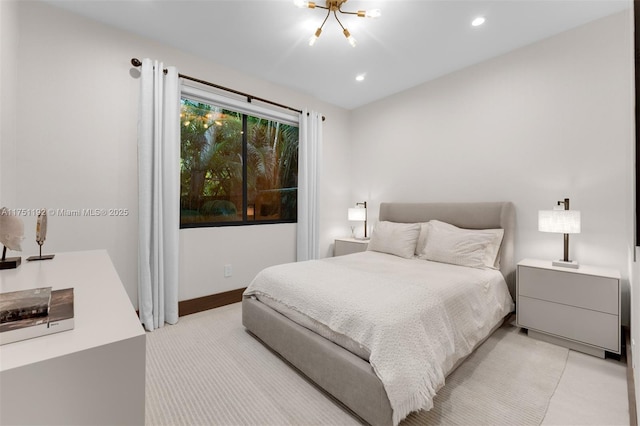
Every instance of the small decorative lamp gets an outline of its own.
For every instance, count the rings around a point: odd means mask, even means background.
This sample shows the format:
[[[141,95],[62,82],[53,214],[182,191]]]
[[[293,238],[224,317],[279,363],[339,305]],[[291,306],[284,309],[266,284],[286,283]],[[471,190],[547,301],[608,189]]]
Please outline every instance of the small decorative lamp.
[[[348,220],[354,222],[364,222],[364,239],[367,239],[367,205],[366,201],[361,203],[356,203],[356,208],[348,208]]]
[[[564,201],[557,201],[557,207],[553,210],[547,210],[539,211],[538,222],[538,229],[542,232],[547,232],[560,233],[564,234],[564,259],[552,262],[553,266],[567,267],[572,268],[580,267],[576,261],[569,260],[569,234],[576,234],[581,232],[581,220],[580,211],[573,210],[569,210],[569,199],[565,197]]]

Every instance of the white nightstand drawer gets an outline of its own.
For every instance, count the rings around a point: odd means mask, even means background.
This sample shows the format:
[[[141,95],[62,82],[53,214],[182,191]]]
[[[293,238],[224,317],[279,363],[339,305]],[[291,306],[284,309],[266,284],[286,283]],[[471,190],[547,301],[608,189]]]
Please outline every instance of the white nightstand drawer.
[[[518,295],[554,302],[617,315],[619,304],[619,280],[613,278],[569,272],[560,271],[556,269],[544,269],[533,267],[518,266]]]
[[[619,317],[615,315],[541,300],[520,295],[517,304],[519,326],[559,336],[590,345],[598,346],[610,351],[620,353],[620,342]]]
[[[368,246],[368,240],[364,240],[352,238],[342,238],[340,239],[336,239],[334,245],[334,256],[338,256],[361,252],[366,251]]]

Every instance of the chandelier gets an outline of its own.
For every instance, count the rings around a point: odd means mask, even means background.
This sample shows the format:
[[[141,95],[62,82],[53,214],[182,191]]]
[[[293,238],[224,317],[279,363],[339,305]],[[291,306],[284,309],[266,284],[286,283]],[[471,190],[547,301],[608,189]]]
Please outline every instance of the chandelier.
[[[356,40],[344,26],[338,17],[337,12],[350,15],[356,15],[359,17],[365,17],[376,18],[382,15],[380,9],[364,10],[359,10],[356,12],[350,12],[341,10],[342,5],[348,0],[326,0],[326,6],[322,6],[311,1],[298,0],[294,0],[294,2],[298,7],[315,9],[316,8],[327,10],[327,14],[322,23],[313,36],[309,39],[309,45],[313,46],[318,39],[329,16],[332,12],[343,31],[344,36],[346,37],[351,46],[356,47]]]

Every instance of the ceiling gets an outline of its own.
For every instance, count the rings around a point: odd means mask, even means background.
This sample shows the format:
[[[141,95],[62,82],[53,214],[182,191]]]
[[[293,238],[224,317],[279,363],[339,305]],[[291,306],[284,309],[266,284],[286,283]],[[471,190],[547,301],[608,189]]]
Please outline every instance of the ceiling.
[[[356,48],[350,46],[334,18],[330,16],[317,43],[311,47],[307,42],[327,13],[320,9],[302,9],[295,7],[292,0],[117,0],[44,0],[49,3],[88,17],[187,51],[225,66],[311,95],[326,102],[348,109],[357,107],[594,20],[630,8],[631,0],[373,0],[367,1],[349,0],[342,8],[347,11],[380,8],[383,16],[375,19],[338,14],[343,24],[357,40]],[[478,28],[469,25],[476,16],[484,16],[487,22]],[[358,82],[354,78],[359,74],[366,74],[364,81]],[[173,64],[184,74],[191,74],[179,64]]]

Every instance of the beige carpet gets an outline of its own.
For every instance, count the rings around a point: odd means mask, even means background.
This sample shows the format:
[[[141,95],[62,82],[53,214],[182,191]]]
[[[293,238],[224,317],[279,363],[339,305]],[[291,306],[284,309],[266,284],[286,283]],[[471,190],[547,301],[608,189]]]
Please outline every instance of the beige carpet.
[[[241,324],[241,304],[237,304],[183,317],[178,324],[147,333],[146,425],[356,425],[362,423],[246,332]],[[414,413],[402,422],[402,426],[427,425],[539,425],[544,417],[547,407],[564,369],[568,353],[566,349],[528,338],[512,326],[505,325],[495,333],[447,379],[447,384],[436,396],[434,409],[429,412]]]

